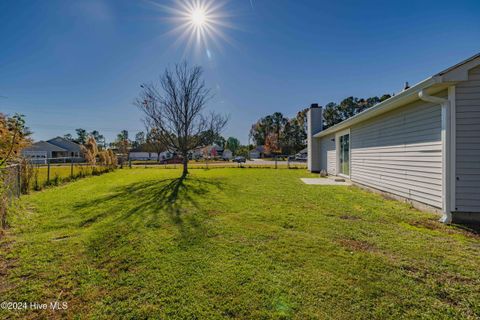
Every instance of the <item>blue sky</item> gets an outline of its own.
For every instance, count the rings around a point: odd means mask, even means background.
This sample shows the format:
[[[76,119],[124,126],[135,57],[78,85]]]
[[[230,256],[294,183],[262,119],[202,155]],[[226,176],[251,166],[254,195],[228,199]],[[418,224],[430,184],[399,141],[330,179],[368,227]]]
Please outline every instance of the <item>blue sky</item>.
[[[323,105],[331,101],[338,101],[350,95],[364,97],[401,91],[404,81],[415,83],[480,51],[480,1],[320,1],[244,0],[226,1],[217,12],[223,15],[222,21],[231,25],[217,28],[227,39],[217,37],[204,48],[189,46],[186,40],[171,32],[179,23],[172,19],[172,13],[158,5],[180,8],[174,1],[102,1],[49,1],[0,1],[0,112],[25,114],[35,139],[39,140],[74,132],[74,128],[97,129],[110,140],[122,129],[129,130],[131,136],[143,128],[141,113],[131,104],[139,92],[141,83],[155,80],[166,67],[184,59],[203,67],[206,82],[216,95],[207,107],[229,115],[231,120],[223,135],[238,137],[243,143],[247,142],[249,126],[260,117],[279,110],[289,117],[311,103],[317,102]]]

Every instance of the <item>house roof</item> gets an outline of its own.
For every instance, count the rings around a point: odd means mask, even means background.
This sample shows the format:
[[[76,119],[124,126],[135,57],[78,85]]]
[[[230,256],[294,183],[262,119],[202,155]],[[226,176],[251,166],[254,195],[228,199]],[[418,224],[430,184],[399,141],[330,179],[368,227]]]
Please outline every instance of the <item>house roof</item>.
[[[265,148],[262,144],[261,146],[257,146],[253,149],[249,151],[252,152],[256,152],[254,151],[258,152],[263,153],[265,152]]]
[[[314,134],[314,137],[322,137],[347,128],[355,124],[387,112],[415,101],[419,99],[418,95],[422,90],[426,90],[430,94],[434,94],[446,89],[448,86],[460,81],[468,80],[468,71],[473,68],[480,65],[480,53],[479,53],[424,80],[386,100],[335,125],[327,129]]]
[[[57,136],[57,137],[46,141],[49,143],[55,145],[66,150],[66,151],[79,152],[81,151],[81,145],[77,143],[66,139],[62,137]]]
[[[67,150],[55,145],[45,141],[39,141],[34,143],[28,147],[23,149],[23,151],[40,151],[59,152],[63,152],[67,151]]]

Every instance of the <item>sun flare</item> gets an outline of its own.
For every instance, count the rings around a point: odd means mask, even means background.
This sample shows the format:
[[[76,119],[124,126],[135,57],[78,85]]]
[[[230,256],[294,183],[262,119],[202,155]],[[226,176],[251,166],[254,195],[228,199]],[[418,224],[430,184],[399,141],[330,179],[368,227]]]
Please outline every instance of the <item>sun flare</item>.
[[[190,52],[206,54],[210,60],[212,56],[211,53],[214,48],[221,51],[221,42],[225,42],[232,43],[225,33],[225,29],[232,28],[231,19],[233,17],[225,12],[226,0],[187,0],[183,1],[175,1],[173,6],[162,5],[158,4],[158,8],[168,14],[167,21],[172,21],[173,27],[168,33],[177,38],[172,45],[185,45],[185,54]]]
[[[205,11],[201,8],[195,8],[191,13],[191,22],[194,26],[199,27],[203,27],[207,20],[207,17]]]

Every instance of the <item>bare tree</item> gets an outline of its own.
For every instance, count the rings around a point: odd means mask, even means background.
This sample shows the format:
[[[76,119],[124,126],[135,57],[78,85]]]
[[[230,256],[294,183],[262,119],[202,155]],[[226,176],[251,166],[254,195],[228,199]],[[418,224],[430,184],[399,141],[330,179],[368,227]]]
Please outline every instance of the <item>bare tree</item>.
[[[181,155],[183,159],[183,178],[188,174],[188,156],[191,151],[212,142],[208,138],[220,133],[226,125],[228,118],[219,114],[212,112],[205,114],[205,105],[213,97],[202,79],[202,70],[200,66],[189,67],[186,62],[175,65],[174,70],[166,69],[160,79],[160,86],[152,83],[142,85],[143,89],[135,103],[145,114],[145,121],[148,127],[156,129],[160,134],[159,136],[163,143],[169,150],[174,151]]]

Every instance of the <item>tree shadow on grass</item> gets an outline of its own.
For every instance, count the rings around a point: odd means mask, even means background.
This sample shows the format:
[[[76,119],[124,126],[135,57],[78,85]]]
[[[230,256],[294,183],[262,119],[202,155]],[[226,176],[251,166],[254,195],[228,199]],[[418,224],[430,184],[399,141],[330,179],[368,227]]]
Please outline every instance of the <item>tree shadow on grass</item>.
[[[76,204],[75,208],[80,214],[84,214],[85,218],[80,222],[79,227],[88,227],[108,218],[110,226],[115,229],[116,225],[129,224],[129,231],[133,231],[140,227],[159,228],[165,221],[164,216],[166,215],[171,223],[179,228],[180,232],[185,239],[195,238],[195,232],[204,233],[202,222],[208,218],[208,209],[203,206],[205,197],[210,193],[223,189],[223,183],[217,179],[206,179],[188,176],[178,178],[142,181],[115,188],[111,194],[87,200]]]

